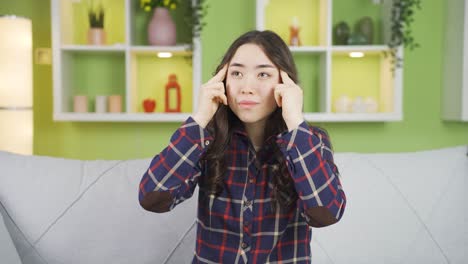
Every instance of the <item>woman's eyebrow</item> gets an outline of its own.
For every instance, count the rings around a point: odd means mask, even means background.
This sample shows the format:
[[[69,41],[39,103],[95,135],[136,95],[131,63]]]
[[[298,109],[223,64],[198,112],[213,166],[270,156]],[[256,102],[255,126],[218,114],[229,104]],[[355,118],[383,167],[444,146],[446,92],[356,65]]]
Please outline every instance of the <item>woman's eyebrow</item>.
[[[276,68],[276,67],[270,64],[260,64],[254,67],[257,69],[260,68]],[[240,67],[245,68],[245,65],[244,65],[240,63],[232,63],[231,62],[230,67]]]

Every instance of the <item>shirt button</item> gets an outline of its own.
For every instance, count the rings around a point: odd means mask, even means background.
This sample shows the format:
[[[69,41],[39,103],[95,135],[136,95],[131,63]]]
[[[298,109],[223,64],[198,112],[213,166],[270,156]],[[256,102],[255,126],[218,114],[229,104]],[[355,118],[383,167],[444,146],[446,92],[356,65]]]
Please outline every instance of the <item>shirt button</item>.
[[[245,201],[244,203],[246,207],[247,205],[247,207],[251,205],[251,201]]]
[[[249,183],[254,183],[254,179],[252,178],[250,178],[249,181]]]
[[[208,140],[207,141],[206,139],[205,144],[207,147],[210,143],[210,141]]]
[[[245,249],[249,246],[244,242],[242,242],[241,245],[242,249]]]

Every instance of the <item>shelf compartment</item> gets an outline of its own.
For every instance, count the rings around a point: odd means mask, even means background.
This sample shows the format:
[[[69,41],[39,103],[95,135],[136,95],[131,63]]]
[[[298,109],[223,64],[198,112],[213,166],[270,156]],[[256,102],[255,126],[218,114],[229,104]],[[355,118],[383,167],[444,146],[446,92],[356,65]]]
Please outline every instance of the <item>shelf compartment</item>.
[[[105,52],[101,53],[80,51],[66,51],[61,54],[62,60],[62,72],[63,76],[61,86],[61,96],[60,94],[62,112],[73,112],[73,97],[76,95],[84,95],[88,96],[88,112],[95,112],[95,97],[98,95],[122,95],[122,112],[126,112],[125,101],[125,52]]]
[[[325,82],[326,75],[325,71],[326,67],[324,66],[326,59],[326,52],[321,53],[293,53],[293,57],[298,70],[299,80],[299,86],[303,89],[304,105],[304,112],[323,112],[326,110],[325,103],[325,89],[326,91]]]
[[[140,1],[130,1],[130,9],[129,13],[130,19],[130,27],[131,31],[130,36],[130,41],[131,45],[136,46],[152,46],[148,44],[148,35],[147,30],[149,22],[152,19],[153,11],[149,12],[145,12],[140,6]],[[176,25],[176,42],[178,45],[192,43],[192,39],[191,28],[187,25],[185,21],[185,17],[188,12],[188,8],[192,1],[179,1],[179,4],[175,10],[170,10],[171,16]]]
[[[336,44],[333,34],[335,26],[340,22],[343,21],[347,23],[350,29],[350,33],[355,32],[355,25],[360,19],[367,16],[370,17],[373,23],[373,37],[370,45],[381,45],[387,42],[385,39],[388,30],[384,27],[385,22],[388,18],[387,14],[390,10],[386,13],[386,11],[389,7],[389,3],[375,4],[370,0],[366,1],[344,0],[333,0],[332,9],[332,26],[331,24],[332,44]],[[386,2],[393,2],[391,1],[383,1]]]
[[[165,114],[165,89],[170,74],[175,74],[177,77],[177,81],[181,88],[181,113],[192,113],[193,81],[192,56],[190,53],[180,52],[182,53],[173,53],[173,57],[169,58],[158,58],[155,52],[144,51],[140,51],[131,52],[130,57],[130,93],[129,102],[130,106],[129,113],[144,113],[142,103],[147,98],[153,98],[156,102],[156,108],[154,113]]]
[[[324,0],[293,0],[289,1],[279,0],[263,0],[258,7],[259,8],[265,7],[259,12],[265,12],[261,14],[260,21],[257,21],[257,28],[271,30],[277,33],[285,42],[289,44],[290,32],[289,27],[292,23],[294,17],[297,17],[300,29],[299,34],[303,46],[322,46],[327,45],[327,35],[326,31],[327,27],[328,1]]]
[[[61,44],[70,45],[87,45],[87,34],[89,27],[88,12],[90,1],[60,0],[60,20]],[[104,9],[104,29],[106,33],[106,46],[110,45],[118,44],[125,45],[125,0],[100,0]],[[94,9],[98,8],[98,3],[94,3]]]
[[[377,113],[394,113],[398,112],[394,107],[395,103],[394,78],[391,61],[390,57],[386,57],[382,51],[375,50],[367,51],[361,50],[364,56],[360,58],[351,58],[349,52],[353,50],[340,50],[332,53],[331,73],[333,77],[331,79],[331,100],[332,112],[337,112],[337,108],[336,104],[337,100],[343,96],[347,97],[352,105],[358,96],[365,100],[370,97],[378,104]]]

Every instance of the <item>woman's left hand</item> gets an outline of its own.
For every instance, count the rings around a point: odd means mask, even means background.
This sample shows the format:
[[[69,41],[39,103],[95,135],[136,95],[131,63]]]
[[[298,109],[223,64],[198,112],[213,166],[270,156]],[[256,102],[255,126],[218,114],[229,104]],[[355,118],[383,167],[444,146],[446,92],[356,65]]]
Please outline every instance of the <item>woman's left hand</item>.
[[[301,88],[290,78],[286,72],[280,70],[282,82],[275,87],[274,94],[275,100],[279,107],[282,107],[282,114],[287,126],[289,131],[297,128],[304,120],[302,112],[303,106],[303,92]]]

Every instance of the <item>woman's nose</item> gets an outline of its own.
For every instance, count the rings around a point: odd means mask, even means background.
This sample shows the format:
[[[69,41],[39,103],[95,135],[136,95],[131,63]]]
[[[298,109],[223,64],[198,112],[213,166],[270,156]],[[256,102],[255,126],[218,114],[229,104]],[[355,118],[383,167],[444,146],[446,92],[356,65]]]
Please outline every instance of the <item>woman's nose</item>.
[[[247,76],[248,77],[244,78],[244,82],[240,85],[242,85],[241,89],[241,93],[244,94],[253,94],[254,92],[255,83],[255,79]]]

